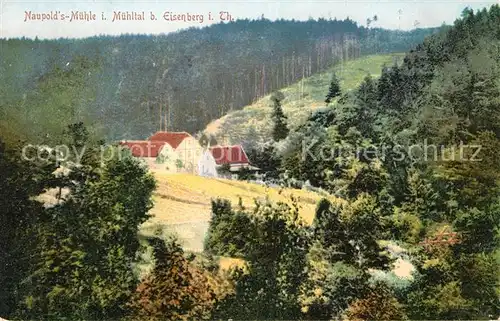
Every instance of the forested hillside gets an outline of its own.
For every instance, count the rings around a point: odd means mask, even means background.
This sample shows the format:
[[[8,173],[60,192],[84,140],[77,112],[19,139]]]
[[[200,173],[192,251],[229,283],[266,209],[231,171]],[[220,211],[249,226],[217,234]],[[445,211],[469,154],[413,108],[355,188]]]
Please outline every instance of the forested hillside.
[[[218,254],[235,253],[249,260],[250,274],[241,278],[230,304],[222,309],[222,316],[240,318],[298,318],[323,319],[345,317],[358,320],[426,319],[497,319],[500,313],[500,249],[500,157],[500,5],[477,12],[466,10],[452,28],[426,40],[406,55],[402,64],[385,67],[378,81],[368,75],[357,90],[341,93],[333,80],[329,92],[340,96],[338,103],[315,112],[304,125],[289,132],[282,126],[287,118],[274,117],[273,141],[253,155],[256,165],[266,169],[269,176],[278,177],[290,186],[314,186],[346,200],[347,204],[334,204],[326,200],[319,202],[310,235],[304,232],[293,209],[263,210],[260,217],[255,218],[249,213],[219,203],[214,209],[208,248]],[[387,265],[395,248],[384,247],[382,240],[398,244],[414,266],[413,279],[407,283],[391,274]],[[269,237],[271,230],[283,237],[279,252]],[[265,244],[279,253],[269,261],[261,244]],[[273,96],[275,115],[280,115],[280,97]],[[278,282],[269,286],[263,285],[271,272]],[[260,290],[269,295],[261,301],[254,300]],[[387,271],[382,283],[374,270]],[[246,227],[239,232],[236,222],[246,221]],[[276,221],[287,222],[285,229],[276,228]],[[274,311],[267,302],[283,307]],[[300,284],[303,291],[291,291]],[[242,311],[232,306],[250,307]],[[246,242],[238,242],[245,234]]]
[[[403,32],[361,27],[350,20],[271,21],[263,20],[241,20],[226,24],[219,24],[200,29],[193,28],[165,35],[154,36],[142,35],[103,36],[81,39],[38,40],[20,39],[1,40],[0,79],[3,85],[0,89],[0,129],[15,134],[15,128],[27,128],[22,134],[33,140],[50,139],[69,123],[83,121],[109,140],[142,138],[159,129],[161,124],[171,130],[185,130],[192,133],[202,129],[211,121],[224,115],[230,110],[236,110],[273,91],[291,84],[299,79],[324,70],[335,63],[368,54],[407,51],[435,29],[419,29],[409,32]]]
[[[379,77],[384,66],[390,66],[396,63],[401,63],[405,53],[390,53],[364,56],[337,64],[320,73],[304,78],[293,84],[279,90],[283,95],[281,102],[284,115],[288,118],[287,127],[293,130],[302,125],[314,111],[325,107],[325,94],[328,90],[333,73],[339,78],[339,83],[344,93],[357,88],[368,74],[375,79]],[[210,123],[204,132],[218,140],[226,141],[231,144],[243,144],[246,150],[250,150],[257,145],[267,141],[271,135],[273,126],[272,114],[273,110],[271,98],[273,94],[268,94],[240,110],[230,112],[224,116]],[[332,103],[337,103],[335,99]]]

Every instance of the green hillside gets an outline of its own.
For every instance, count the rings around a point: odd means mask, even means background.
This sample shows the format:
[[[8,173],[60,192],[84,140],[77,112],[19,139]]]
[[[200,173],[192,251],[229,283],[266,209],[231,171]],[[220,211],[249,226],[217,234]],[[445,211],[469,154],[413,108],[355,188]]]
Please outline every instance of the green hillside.
[[[313,110],[325,106],[325,99],[333,71],[340,80],[342,92],[349,91],[358,87],[366,75],[370,74],[374,78],[378,78],[384,65],[389,66],[401,61],[404,56],[403,52],[394,54],[372,55],[341,63],[331,68],[326,72],[313,75],[281,90],[285,97],[282,102],[284,111],[288,118],[288,125],[292,130],[304,122]],[[237,144],[248,141],[254,142],[263,140],[267,137],[270,137],[272,124],[271,115],[272,110],[270,100],[270,94],[245,107],[241,110],[234,111],[208,125],[205,131],[219,138],[227,137],[228,143]],[[335,100],[330,104],[336,104]]]

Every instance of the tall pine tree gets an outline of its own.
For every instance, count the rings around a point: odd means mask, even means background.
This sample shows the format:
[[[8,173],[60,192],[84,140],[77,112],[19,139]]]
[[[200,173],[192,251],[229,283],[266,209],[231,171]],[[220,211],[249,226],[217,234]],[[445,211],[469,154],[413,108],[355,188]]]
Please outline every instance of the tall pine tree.
[[[273,102],[273,112],[272,117],[274,121],[274,125],[272,134],[275,141],[279,141],[286,138],[289,132],[286,121],[287,121],[287,117],[284,115],[281,103],[284,97],[282,93],[278,92],[278,93],[272,95],[271,99]]]
[[[328,104],[336,97],[340,95],[341,93],[340,83],[335,73],[333,73],[332,79],[330,84],[329,91],[326,97],[325,102]]]

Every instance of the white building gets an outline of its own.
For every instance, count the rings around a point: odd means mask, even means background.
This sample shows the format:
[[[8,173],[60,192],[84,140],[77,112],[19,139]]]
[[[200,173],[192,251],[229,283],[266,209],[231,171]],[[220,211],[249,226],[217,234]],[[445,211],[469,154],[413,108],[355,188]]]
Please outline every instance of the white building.
[[[198,173],[200,176],[213,177],[218,177],[217,170],[217,165],[215,160],[210,150],[208,148],[202,155],[198,163]]]

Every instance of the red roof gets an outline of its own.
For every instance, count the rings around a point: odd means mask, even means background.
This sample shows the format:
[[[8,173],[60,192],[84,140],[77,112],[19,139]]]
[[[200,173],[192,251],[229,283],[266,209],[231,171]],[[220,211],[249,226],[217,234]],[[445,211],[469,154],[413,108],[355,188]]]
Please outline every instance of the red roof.
[[[123,141],[118,144],[131,150],[132,155],[136,157],[157,157],[161,149],[165,144],[165,142],[151,141]]]
[[[185,132],[172,132],[161,131],[157,132],[147,140],[151,141],[168,143],[174,149],[176,149],[181,143],[184,139],[191,136],[189,133]]]
[[[241,145],[236,145],[234,146],[217,146],[210,148],[211,153],[214,158],[217,165],[226,164],[226,163],[233,164],[250,164],[247,156]]]

